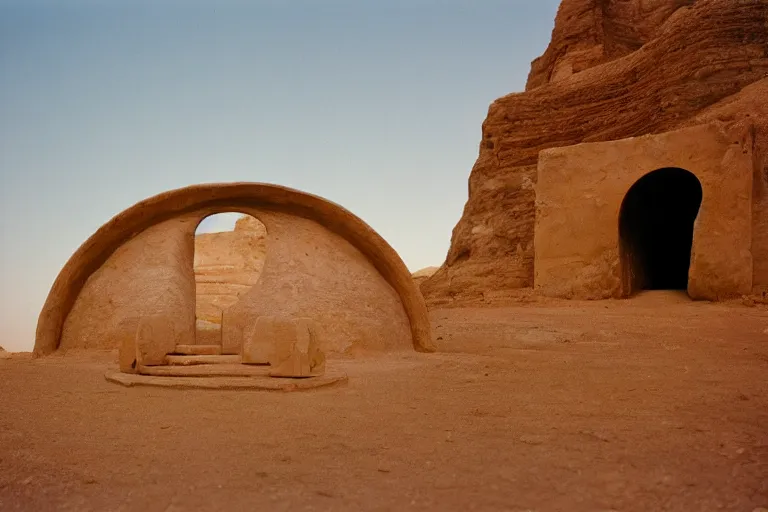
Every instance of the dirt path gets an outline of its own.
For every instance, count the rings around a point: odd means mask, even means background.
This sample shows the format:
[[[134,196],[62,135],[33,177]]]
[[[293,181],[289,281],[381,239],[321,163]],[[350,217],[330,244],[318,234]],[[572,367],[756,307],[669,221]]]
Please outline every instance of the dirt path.
[[[749,512],[768,505],[768,313],[766,309],[694,303],[658,295],[630,301],[544,304],[496,309],[445,309],[432,311],[435,333],[444,352],[435,355],[399,354],[331,362],[345,367],[351,379],[347,386],[302,393],[191,391],[121,387],[103,380],[108,361],[98,355],[0,360],[0,510],[139,510],[143,512],[191,510],[382,510],[691,511],[728,510]]]

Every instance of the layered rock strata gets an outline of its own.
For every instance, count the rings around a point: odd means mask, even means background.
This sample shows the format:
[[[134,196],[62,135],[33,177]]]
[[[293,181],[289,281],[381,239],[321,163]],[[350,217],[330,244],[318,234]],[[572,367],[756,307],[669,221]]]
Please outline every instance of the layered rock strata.
[[[483,125],[479,156],[469,178],[469,198],[453,234],[446,261],[439,271],[420,286],[428,301],[435,303],[473,300],[488,293],[533,286],[535,194],[538,154],[545,149],[659,133],[712,120],[725,123],[743,123],[753,132],[755,163],[753,226],[754,286],[768,286],[768,237],[766,198],[768,187],[766,126],[750,107],[765,109],[765,100],[756,99],[766,86],[758,83],[768,75],[768,0],[704,0],[606,1],[564,0],[559,10],[551,43],[544,55],[533,63],[526,92],[505,96],[493,102]],[[744,95],[751,83],[757,90]]]

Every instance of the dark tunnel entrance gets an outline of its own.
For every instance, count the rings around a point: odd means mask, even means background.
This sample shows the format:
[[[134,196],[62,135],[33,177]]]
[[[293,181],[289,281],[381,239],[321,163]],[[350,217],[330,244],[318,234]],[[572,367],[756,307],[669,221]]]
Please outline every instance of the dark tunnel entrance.
[[[627,193],[620,209],[619,224],[623,293],[625,297],[641,290],[667,289],[686,290],[688,285],[688,276],[690,264],[694,222],[699,211],[702,199],[702,187],[697,177],[688,171],[678,168],[664,168],[649,173],[636,182]]]

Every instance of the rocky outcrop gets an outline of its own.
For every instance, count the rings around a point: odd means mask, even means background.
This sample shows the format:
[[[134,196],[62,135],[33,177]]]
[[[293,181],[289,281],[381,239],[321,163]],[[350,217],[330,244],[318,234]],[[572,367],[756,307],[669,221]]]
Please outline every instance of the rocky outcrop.
[[[768,77],[746,87],[737,94],[730,96],[701,112],[685,125],[693,125],[714,122],[742,125],[742,129],[751,131],[753,139],[754,174],[753,187],[752,241],[753,275],[753,292],[761,296],[768,292],[768,99]]]
[[[433,275],[439,270],[439,267],[433,266],[429,266],[431,267],[426,267],[417,271],[412,274],[412,276],[417,285],[419,285]]]
[[[483,125],[479,156],[469,178],[469,199],[454,231],[445,264],[420,287],[430,302],[471,300],[490,292],[533,286],[535,191],[539,151],[586,142],[608,141],[669,131],[689,124],[700,114],[768,75],[768,0],[705,0],[607,1],[563,0],[550,46],[545,55],[533,63],[527,91],[502,97],[492,104]],[[764,140],[763,127],[754,124],[756,142]],[[755,225],[761,226],[759,218],[761,199],[756,198]],[[730,122],[745,118],[747,113],[736,109]],[[755,148],[755,154],[764,154],[764,147]],[[761,184],[756,195],[766,188]]]
[[[244,216],[237,220],[234,231],[199,234],[195,236],[195,247],[194,266],[196,286],[196,315],[198,322],[198,330],[210,327],[209,323],[220,324],[223,311],[238,301],[239,297],[250,289],[258,280],[265,260],[267,244],[267,234],[265,226],[252,216]]]
[[[656,37],[663,24],[680,8],[694,4],[695,0],[628,0],[620,1],[598,0],[567,1],[561,3],[556,19],[551,42],[544,54],[532,63],[526,91],[548,83],[560,81],[574,74],[632,53]]]

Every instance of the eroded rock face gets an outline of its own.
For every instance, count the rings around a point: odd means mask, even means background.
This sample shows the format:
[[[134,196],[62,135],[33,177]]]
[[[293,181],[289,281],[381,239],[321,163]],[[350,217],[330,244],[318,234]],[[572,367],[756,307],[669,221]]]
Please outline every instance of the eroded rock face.
[[[287,318],[313,318],[319,339],[327,340],[324,350],[339,352],[350,350],[410,350],[413,346],[411,323],[403,300],[367,257],[344,238],[311,219],[286,213],[242,207],[264,221],[269,233],[269,255],[255,285],[244,291],[234,303],[202,331],[194,317],[195,301],[193,262],[194,233],[198,223],[211,212],[204,211],[191,212],[152,226],[122,244],[87,280],[64,323],[61,349],[105,348],[119,348],[134,339],[142,319],[159,314],[172,321],[172,343],[158,348],[158,355],[151,354],[143,365],[152,364],[179,345],[221,345],[222,354],[241,354],[245,337],[253,335],[249,330],[260,315]],[[402,265],[403,275],[420,299],[410,275]]]
[[[431,267],[426,267],[417,271],[412,274],[412,276],[417,285],[419,285],[433,275],[439,270],[439,267],[433,266],[429,266]]]
[[[530,90],[545,84],[562,80],[574,74],[632,53],[657,36],[664,23],[680,8],[694,4],[696,0],[624,0],[620,1],[592,0],[565,0],[559,7],[551,42],[544,54],[533,62],[526,89]]]
[[[752,245],[751,249],[753,268],[753,293],[761,296],[768,292],[768,100],[768,77],[746,87],[738,93],[727,98],[700,113],[686,124],[690,126],[697,124],[715,122],[730,123],[734,131],[738,130],[750,132],[753,139],[753,164],[754,168],[752,214]]]
[[[469,198],[459,223],[454,229],[446,263],[420,287],[430,302],[475,298],[489,292],[533,286],[534,269],[534,222],[538,156],[541,150],[666,132],[688,125],[701,113],[730,103],[730,98],[746,87],[768,76],[768,0],[628,1],[605,1],[563,0],[549,50],[533,64],[527,92],[502,97],[492,104],[484,124],[479,156],[469,178]],[[766,181],[764,124],[745,120],[750,112],[731,106],[725,123],[748,122],[754,131],[755,176],[753,222],[755,233],[755,286],[768,282],[765,268],[766,236],[756,232],[764,225]]]

